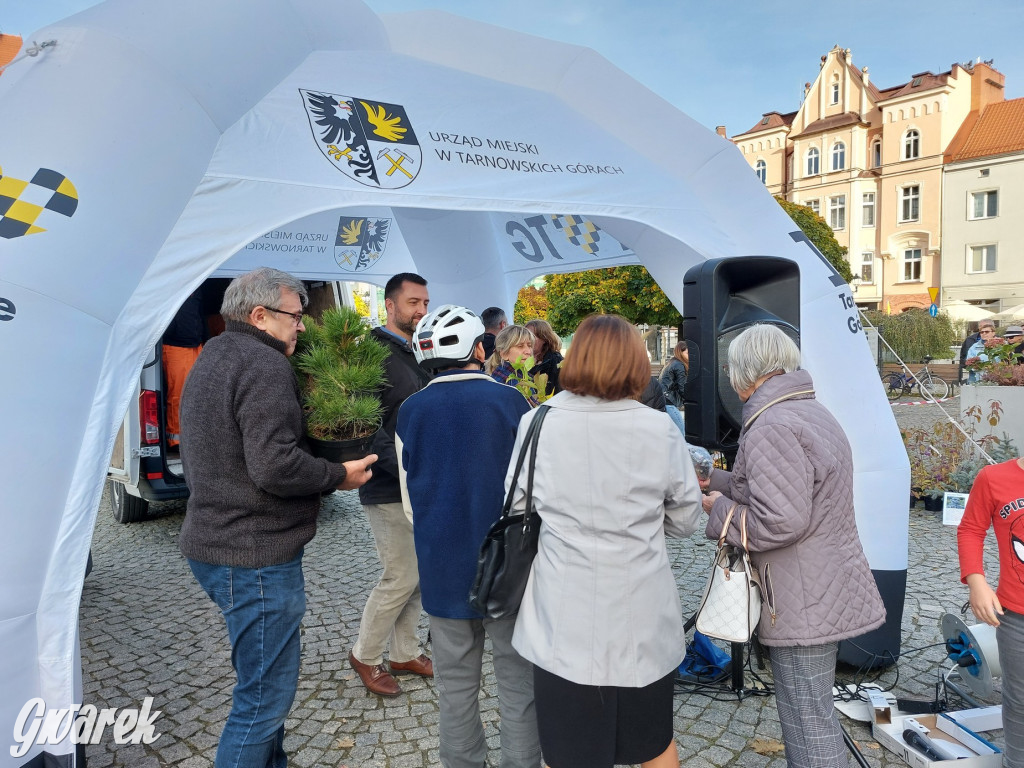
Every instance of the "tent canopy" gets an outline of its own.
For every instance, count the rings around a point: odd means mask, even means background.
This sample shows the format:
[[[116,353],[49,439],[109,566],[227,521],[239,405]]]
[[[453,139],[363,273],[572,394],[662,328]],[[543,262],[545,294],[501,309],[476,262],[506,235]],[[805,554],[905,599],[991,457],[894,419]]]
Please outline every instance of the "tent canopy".
[[[940,311],[948,316],[952,321],[971,322],[993,317],[993,312],[961,300],[951,300],[953,301],[944,302]]]
[[[906,572],[908,462],[862,335],[848,288],[804,241],[731,143],[700,126],[591,51],[433,12],[378,17],[357,0],[181,0],[109,0],[34,35],[57,43],[7,69],[0,85],[0,138],[3,192],[19,198],[0,218],[0,333],[5,366],[0,382],[0,414],[9,451],[0,467],[9,535],[0,540],[0,678],[8,682],[0,699],[0,723],[12,724],[24,702],[37,695],[56,708],[81,700],[75,688],[77,609],[85,563],[108,458],[143,362],[185,296],[214,271],[270,264],[311,279],[357,279],[381,283],[397,271],[414,270],[429,279],[433,303],[512,306],[518,287],[540,274],[641,262],[680,309],[684,272],[711,257],[769,255],[791,258],[801,266],[802,351],[821,398],[845,427],[856,452],[856,507],[868,558],[876,571]],[[387,230],[386,248],[363,250],[369,228]],[[0,766],[23,764],[2,755]]]

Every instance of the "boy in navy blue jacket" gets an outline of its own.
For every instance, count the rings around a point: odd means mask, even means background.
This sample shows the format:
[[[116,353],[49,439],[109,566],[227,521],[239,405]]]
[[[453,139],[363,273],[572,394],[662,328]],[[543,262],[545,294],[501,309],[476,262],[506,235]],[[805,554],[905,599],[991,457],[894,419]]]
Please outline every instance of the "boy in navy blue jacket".
[[[537,768],[541,760],[533,698],[532,669],[510,645],[516,618],[497,620],[486,619],[469,606],[468,597],[475,575],[479,549],[490,526],[499,516],[504,497],[504,482],[521,416],[529,410],[529,404],[517,389],[499,384],[484,372],[483,323],[469,309],[447,305],[421,318],[413,338],[414,353],[421,366],[439,372],[424,389],[406,399],[399,412],[395,441],[398,454],[403,503],[412,520],[424,611],[429,615],[435,679],[439,693],[440,724],[439,755],[444,768],[484,768],[488,752],[478,702],[485,634],[491,638],[500,705],[502,768]]]

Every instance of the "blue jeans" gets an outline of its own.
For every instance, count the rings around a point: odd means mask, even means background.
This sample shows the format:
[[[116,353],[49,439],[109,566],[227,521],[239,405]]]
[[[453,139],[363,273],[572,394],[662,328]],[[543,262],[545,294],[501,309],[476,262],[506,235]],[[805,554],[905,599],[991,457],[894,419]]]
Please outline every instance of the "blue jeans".
[[[288,760],[283,748],[285,720],[293,702],[297,688],[301,656],[300,627],[306,606],[301,553],[288,563],[255,569],[213,565],[191,560],[189,564],[198,582],[223,613],[232,649],[231,659],[237,678],[231,711],[221,735],[214,768],[285,768]]]

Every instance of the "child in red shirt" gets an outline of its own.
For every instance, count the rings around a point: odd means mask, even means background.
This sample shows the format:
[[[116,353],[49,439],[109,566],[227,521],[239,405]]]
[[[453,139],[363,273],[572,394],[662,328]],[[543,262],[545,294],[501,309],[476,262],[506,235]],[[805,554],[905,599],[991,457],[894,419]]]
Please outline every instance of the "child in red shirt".
[[[996,635],[1003,681],[1002,692],[1005,746],[1003,767],[1008,768],[1024,768],[1024,459],[1015,459],[981,469],[971,490],[964,516],[958,529],[958,547],[962,581],[969,586],[971,609],[977,619],[997,628]],[[999,554],[1000,570],[997,591],[992,589],[984,576],[983,557],[984,542],[990,524],[994,530]]]

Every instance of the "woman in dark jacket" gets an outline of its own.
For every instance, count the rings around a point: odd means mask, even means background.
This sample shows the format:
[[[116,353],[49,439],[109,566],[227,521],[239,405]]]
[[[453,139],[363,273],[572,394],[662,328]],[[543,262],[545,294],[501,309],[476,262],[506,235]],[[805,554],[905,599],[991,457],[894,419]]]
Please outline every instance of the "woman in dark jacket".
[[[673,356],[662,370],[659,378],[661,385],[664,390],[667,401],[679,409],[683,410],[683,393],[688,371],[688,353],[686,341],[679,341],[673,351]]]
[[[732,473],[713,469],[703,507],[709,514],[706,535],[718,539],[731,509],[735,507],[727,533],[728,542],[739,545],[741,520],[745,518],[752,564],[759,570],[768,599],[764,601],[758,633],[761,643],[769,649],[787,761],[789,768],[834,768],[848,765],[842,733],[834,710],[832,693],[838,642],[870,631],[884,623],[885,611],[857,533],[853,501],[852,452],[844,431],[828,410],[815,399],[811,376],[800,368],[800,350],[777,326],[755,324],[731,342],[728,357],[730,383],[744,403],[742,428]]]
[[[526,327],[532,331],[535,337],[533,353],[536,364],[530,371],[531,377],[535,378],[539,374],[547,374],[546,395],[552,395],[562,390],[559,384],[559,366],[563,360],[561,353],[562,344],[560,339],[547,321],[540,319],[535,319],[526,323]]]

